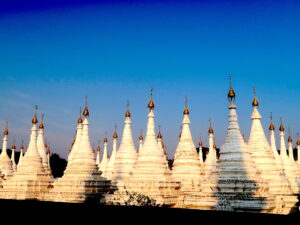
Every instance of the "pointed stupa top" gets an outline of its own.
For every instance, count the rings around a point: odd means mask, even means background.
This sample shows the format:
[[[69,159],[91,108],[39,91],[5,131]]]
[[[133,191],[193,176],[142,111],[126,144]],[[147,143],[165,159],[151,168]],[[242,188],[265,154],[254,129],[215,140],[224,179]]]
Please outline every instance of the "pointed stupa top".
[[[113,175],[115,161],[116,157],[117,149],[117,137],[114,136],[113,143],[113,147],[111,155],[109,159],[105,173],[105,176],[109,179],[111,179]],[[116,132],[116,124],[115,126],[115,134]]]
[[[175,154],[174,159],[172,170],[172,175],[174,179],[179,181],[188,180],[194,180],[194,182],[198,182],[200,179],[201,168],[200,159],[198,154],[191,134],[190,127],[189,113],[184,113],[187,109],[187,98],[185,98],[185,106],[183,115],[181,136],[178,143]]]
[[[96,163],[99,168],[101,162],[100,157],[100,152],[101,150],[100,145],[100,141],[99,139],[98,144],[96,151]]]
[[[42,119],[39,125],[40,130],[41,129],[44,129],[44,124],[43,119],[44,121],[44,114],[42,114]]]
[[[139,152],[135,165],[133,170],[132,179],[140,179],[144,180],[155,179],[164,179],[171,174],[170,173],[166,158],[163,152],[160,148],[157,141],[155,133],[154,110],[153,112],[154,105],[152,97],[152,88],[151,91],[151,97],[150,101],[148,105],[149,110],[148,117],[147,131],[145,136],[145,140],[143,144],[142,151]]]
[[[236,96],[234,91],[232,87],[232,76],[233,75],[229,74],[230,80],[230,87],[227,97],[228,95],[228,99],[230,103],[233,103],[235,99]]]
[[[279,131],[284,132],[284,130],[285,130],[282,122],[282,118],[280,118],[281,122],[280,124]]]
[[[113,180],[121,180],[121,179],[129,177],[132,172],[134,164],[136,161],[137,154],[133,140],[132,135],[131,124],[131,120],[130,115],[128,116],[125,115],[124,127],[121,142],[118,151],[117,150],[112,177]],[[129,113],[129,102],[127,102],[127,106],[126,115],[128,111]]]
[[[214,132],[212,126],[211,119],[209,119],[209,122],[210,124],[208,132],[209,134],[213,134]]]
[[[200,137],[200,140],[198,144],[200,148],[201,146],[202,148],[203,144],[202,137]]]
[[[82,115],[81,117],[82,112],[82,108],[80,106],[80,114],[78,120],[77,119],[78,124],[82,124],[83,122]]]
[[[11,147],[11,149],[15,149],[14,150],[16,149],[15,140],[16,139],[13,139],[13,143]]]
[[[189,115],[189,110],[187,104],[187,97],[185,97],[185,105],[183,113],[185,115]]]
[[[206,178],[213,176],[211,175],[216,175],[217,169],[217,164],[216,149],[214,145],[214,134],[213,132],[211,119],[209,119],[209,122],[210,126],[208,132],[209,150],[204,163],[204,173],[206,176]]]
[[[297,141],[296,142],[297,146],[300,146],[300,144],[299,133],[297,133]],[[299,155],[299,157],[300,157],[300,156]]]
[[[141,127],[141,129],[139,139],[140,141],[143,140],[142,129]]]
[[[153,93],[153,88],[151,88],[151,90],[150,99],[148,103],[148,107],[150,110],[154,109],[154,102],[152,97]]]
[[[86,118],[87,117],[89,116],[88,103],[88,96],[86,96],[86,105],[84,109],[83,114]]]
[[[273,120],[272,116],[272,112],[271,111],[270,118],[270,123],[269,130],[273,130],[274,132],[275,128],[275,127],[272,120]]]
[[[8,126],[8,121],[6,121],[4,133],[3,131],[4,136],[5,135],[9,135]]]
[[[257,107],[259,104],[259,102],[256,96],[256,89],[254,86],[254,98],[252,102],[252,106]]]
[[[161,126],[159,124],[159,131],[157,137],[158,139],[162,139],[161,128],[160,130]]]
[[[287,138],[288,143],[292,143],[293,141],[291,137],[291,135],[290,128],[288,128],[289,133],[288,140]]]
[[[257,119],[260,120],[261,118],[261,116],[258,110],[258,100],[256,96],[256,89],[254,86],[253,90],[254,94],[254,99],[252,103],[253,109],[252,115],[251,118],[253,120]]]
[[[18,165],[18,169],[15,176],[17,175],[24,176],[35,176],[38,174],[46,174],[42,163],[42,159],[39,153],[37,145],[37,122],[38,124],[37,116],[36,114],[38,109],[36,105],[32,122],[31,134],[30,139],[26,153],[22,159],[22,163]]]
[[[115,123],[115,130],[113,135],[113,139],[117,139],[118,137],[116,130],[117,126]]]

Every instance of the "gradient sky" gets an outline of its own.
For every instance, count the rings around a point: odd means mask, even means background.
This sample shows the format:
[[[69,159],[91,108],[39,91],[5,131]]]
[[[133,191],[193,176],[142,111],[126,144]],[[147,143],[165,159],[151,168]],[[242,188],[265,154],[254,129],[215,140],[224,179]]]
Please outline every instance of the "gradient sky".
[[[279,117],[283,116],[285,126],[290,128],[294,138],[300,127],[299,109],[300,83],[300,1],[277,1],[171,1],[82,1],[34,0],[22,1],[11,0],[7,2],[0,2],[0,124],[3,130],[5,121],[9,120],[10,144],[15,137],[18,148],[22,138],[28,144],[34,105],[39,105],[38,115],[45,114],[45,135],[54,152],[66,158],[75,130],[80,106],[84,106],[86,94],[89,98],[91,143],[97,144],[98,138],[102,142],[106,129],[109,137],[109,153],[111,149],[111,141],[115,123],[120,138],[122,133],[126,101],[130,101],[134,139],[137,145],[140,128],[146,130],[147,103],[149,98],[150,88],[154,87],[155,114],[156,128],[160,124],[169,157],[173,157],[178,140],[184,104],[184,96],[188,97],[192,132],[195,144],[203,136],[205,146],[207,142],[208,119],[212,118],[218,148],[223,143],[227,127],[228,103],[226,97],[229,85],[228,74],[232,73],[241,130],[248,140],[251,124],[251,104],[253,96],[253,86],[256,86],[264,128],[268,127],[270,112],[273,112],[275,125],[278,129]]]

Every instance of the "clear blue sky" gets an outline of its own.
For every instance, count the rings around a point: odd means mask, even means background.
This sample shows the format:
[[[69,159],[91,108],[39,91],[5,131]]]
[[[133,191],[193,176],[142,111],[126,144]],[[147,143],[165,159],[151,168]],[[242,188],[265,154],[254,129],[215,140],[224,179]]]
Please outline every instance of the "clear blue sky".
[[[184,103],[184,96],[188,96],[188,104],[190,109],[191,129],[196,144],[202,134],[205,145],[207,141],[208,119],[212,117],[217,146],[222,145],[226,132],[228,110],[226,96],[228,89],[228,73],[233,73],[233,83],[237,96],[236,101],[241,129],[248,137],[251,125],[251,103],[253,95],[252,88],[256,85],[264,127],[267,128],[269,121],[269,113],[273,111],[274,121],[278,129],[279,117],[283,117],[286,128],[290,125],[294,140],[296,132],[300,130],[299,108],[300,82],[300,1],[172,1],[78,1],[25,1],[12,0],[7,2],[0,2],[0,125],[4,129],[4,121],[8,120],[10,129],[10,142],[16,137],[18,147],[22,138],[28,143],[30,131],[30,125],[35,103],[39,106],[39,115],[45,113],[45,132],[54,152],[66,157],[75,129],[80,106],[84,106],[85,96],[89,96],[91,142],[97,143],[97,138],[103,140],[105,129],[108,133],[110,144],[115,122],[117,123],[119,138],[122,133],[126,101],[130,100],[133,133],[136,144],[140,128],[146,129],[147,105],[150,87],[154,87],[156,126],[161,125],[168,154],[172,158],[177,144]]]

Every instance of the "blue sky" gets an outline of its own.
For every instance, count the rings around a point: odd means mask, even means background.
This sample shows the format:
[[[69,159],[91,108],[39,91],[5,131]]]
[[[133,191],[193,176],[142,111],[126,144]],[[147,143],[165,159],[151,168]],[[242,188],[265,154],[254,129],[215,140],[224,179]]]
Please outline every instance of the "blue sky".
[[[133,132],[136,144],[140,128],[146,129],[147,104],[149,97],[150,88],[154,87],[156,126],[160,124],[169,156],[172,157],[177,144],[184,103],[184,95],[188,97],[193,138],[196,144],[202,134],[205,145],[207,141],[208,119],[212,117],[217,146],[221,145],[225,138],[228,112],[226,96],[228,89],[228,74],[232,72],[240,125],[247,138],[251,127],[251,103],[253,96],[252,86],[256,86],[264,128],[268,127],[270,111],[273,112],[275,124],[278,128],[279,116],[283,116],[285,126],[290,127],[294,138],[297,131],[300,131],[299,115],[300,53],[300,19],[299,15],[300,5],[299,1],[127,1],[36,1],[30,0],[25,3],[15,0],[0,3],[0,89],[0,123],[4,128],[4,121],[8,120],[10,128],[10,144],[14,137],[19,144],[22,138],[28,143],[31,121],[34,105],[39,105],[39,115],[45,113],[45,132],[54,152],[66,157],[75,129],[80,106],[84,106],[85,96],[89,96],[91,142],[97,143],[98,138],[103,140],[105,131],[109,132],[110,144],[115,122],[120,138],[122,133],[126,101],[130,101]]]

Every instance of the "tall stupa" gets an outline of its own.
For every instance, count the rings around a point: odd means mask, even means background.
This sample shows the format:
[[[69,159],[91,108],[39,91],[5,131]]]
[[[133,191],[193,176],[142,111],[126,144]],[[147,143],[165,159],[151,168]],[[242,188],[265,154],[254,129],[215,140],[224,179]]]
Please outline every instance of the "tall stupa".
[[[113,146],[111,156],[107,165],[106,171],[105,175],[106,173],[106,178],[111,180],[113,175],[114,168],[115,162],[117,151],[117,142],[118,136],[116,130],[116,124],[115,126],[115,130],[113,136]]]
[[[48,173],[45,172],[40,155],[38,151],[37,144],[37,125],[38,121],[36,113],[37,107],[36,108],[32,122],[31,134],[29,143],[28,148],[24,156],[18,166],[17,170],[12,177],[3,183],[3,189],[0,190],[0,194],[1,198],[12,199],[37,199],[41,200],[44,199],[45,195],[48,191],[52,180]]]
[[[144,143],[142,149],[139,153],[133,171],[132,175],[129,180],[126,184],[126,189],[130,192],[145,195],[154,200],[157,204],[164,205],[171,205],[175,204],[178,192],[177,189],[179,184],[172,179],[170,171],[166,162],[165,156],[159,148],[155,133],[154,114],[154,102],[152,96],[152,89],[151,94],[150,100],[148,104],[149,113],[148,114],[148,119],[147,130]]]
[[[269,144],[265,135],[261,122],[261,116],[258,110],[259,102],[256,96],[256,91],[254,87],[254,98],[252,104],[253,108],[252,117],[251,115],[252,122],[252,126],[248,143],[249,148],[257,169],[260,173],[260,177],[268,182],[270,194],[272,194],[276,199],[276,209],[272,212],[277,213],[286,214],[297,201],[296,197],[292,195],[292,190],[287,179],[283,176],[280,165],[279,166],[277,162],[276,155]]]
[[[39,128],[37,140],[37,145],[38,151],[42,159],[43,167],[44,165],[44,170],[51,176],[52,176],[48,163],[47,154],[47,150],[45,146],[44,137],[44,115],[42,115],[42,120],[39,125]]]
[[[48,198],[48,200],[54,201],[65,202],[75,202],[98,201],[101,197],[103,193],[107,191],[110,184],[110,182],[101,176],[101,172],[99,171],[96,162],[95,156],[90,143],[89,134],[89,120],[88,122],[89,112],[86,98],[86,104],[85,108],[83,112],[84,118],[82,124],[82,132],[80,140],[78,147],[74,153],[73,151],[72,160],[70,164],[69,162],[62,178],[58,179],[53,183],[53,187],[50,191]]]
[[[191,196],[195,192],[200,192],[201,173],[201,169],[202,170],[198,154],[191,134],[190,127],[189,110],[187,106],[187,98],[185,101],[185,106],[183,112],[182,130],[180,138],[176,150],[172,170],[172,176],[174,180],[180,182],[180,196],[177,201],[176,207],[189,207]]]

